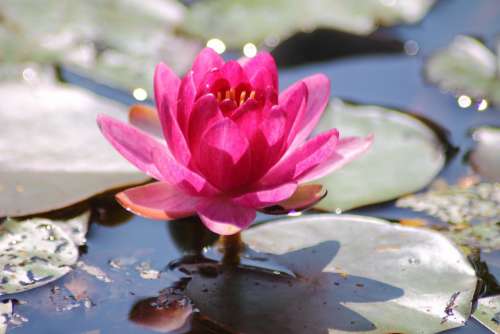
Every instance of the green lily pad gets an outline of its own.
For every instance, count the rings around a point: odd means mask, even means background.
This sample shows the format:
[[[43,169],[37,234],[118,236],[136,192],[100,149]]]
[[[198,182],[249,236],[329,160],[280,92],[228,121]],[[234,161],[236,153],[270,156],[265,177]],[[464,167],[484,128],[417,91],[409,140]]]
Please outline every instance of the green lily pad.
[[[153,72],[156,64],[163,60],[178,72],[185,72],[202,46],[198,43],[175,35],[173,31],[174,24],[183,19],[184,9],[182,5],[173,0],[155,0],[146,2],[135,0],[124,1],[110,0],[69,1],[63,4],[56,0],[41,0],[36,2],[23,0],[4,0],[0,5],[0,44],[2,48],[1,61],[18,63],[27,61],[47,63],[61,62],[82,73],[106,83],[130,90],[141,87],[151,92]]]
[[[473,317],[486,327],[491,330],[492,333],[500,333],[500,296],[493,296],[479,299],[476,311],[474,312]]]
[[[410,208],[416,211],[424,212],[445,222],[456,224],[498,221],[500,218],[500,183],[488,183],[484,182],[466,187],[458,186],[450,186],[439,183],[439,186],[435,186],[425,193],[407,196],[400,199],[396,202],[396,206],[406,208]]]
[[[428,80],[443,89],[457,94],[464,94],[479,100],[480,99],[490,100],[495,104],[500,104],[500,80],[497,74],[499,61],[498,60],[499,55],[496,55],[480,41],[470,36],[458,35],[449,46],[430,57],[425,66],[425,73]]]
[[[71,266],[75,264],[78,258],[78,247],[74,240],[75,236],[80,236],[80,232],[67,233],[69,227],[74,227],[78,226],[80,230],[85,230],[91,213],[87,211],[77,217],[64,221],[57,221],[41,218],[34,218],[21,221],[13,219],[8,219],[0,225],[0,274],[0,295],[22,292],[44,285],[61,277],[71,271]]]
[[[238,48],[249,42],[257,44],[264,42],[271,46],[275,46],[276,42],[304,30],[309,31],[318,28],[330,28],[361,35],[367,35],[373,32],[380,25],[388,26],[399,23],[415,23],[422,19],[433,4],[435,0],[406,0],[394,1],[364,0],[349,1],[339,0],[315,0],[311,1],[289,0],[270,1],[262,0],[246,1],[220,0],[200,1],[189,6],[186,16],[180,27],[182,31],[204,39],[219,38],[231,48]]]
[[[469,161],[474,171],[489,181],[493,181],[500,182],[500,128],[488,127],[481,127],[474,130],[472,134],[472,137],[476,143],[476,147],[469,153]]]
[[[0,216],[23,216],[63,208],[110,189],[145,182],[149,178],[135,169],[108,144],[100,132],[95,122],[97,113],[106,113],[126,120],[126,113],[120,105],[80,89],[48,84],[32,85],[11,82],[0,85],[0,98],[3,102],[0,108],[0,121],[3,130],[0,139]]]
[[[378,106],[349,104],[338,100],[333,100],[320,123],[318,129],[322,131],[333,127],[338,128],[342,137],[349,136],[365,136],[372,133],[375,139],[371,148],[362,156],[341,169],[317,181],[328,189],[328,194],[316,207],[322,210],[333,211],[344,210],[389,200],[417,191],[426,186],[437,175],[444,165],[445,161],[445,148],[435,132],[421,121],[411,115]]]
[[[254,333],[434,333],[451,328],[462,326],[469,317],[477,281],[474,270],[464,256],[443,236],[433,231],[399,226],[374,218],[350,215],[319,214],[280,220],[262,224],[242,232],[243,239],[256,254],[248,253],[255,262],[260,261],[264,264],[273,262],[292,270],[296,277],[242,268],[225,268],[217,275],[205,275],[203,270],[189,282],[186,292],[202,315],[228,328],[233,332]]]

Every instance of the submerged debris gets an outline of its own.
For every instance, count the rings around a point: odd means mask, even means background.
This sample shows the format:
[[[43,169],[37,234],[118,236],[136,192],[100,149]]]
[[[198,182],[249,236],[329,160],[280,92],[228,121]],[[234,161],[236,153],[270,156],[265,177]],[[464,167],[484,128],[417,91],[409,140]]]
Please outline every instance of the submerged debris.
[[[78,261],[76,265],[80,269],[100,280],[106,283],[110,283],[113,281],[109,277],[104,271],[97,267],[89,265],[82,261]]]
[[[130,320],[142,326],[158,332],[167,333],[181,329],[189,326],[189,319],[194,310],[192,301],[184,294],[185,285],[187,281],[182,280],[175,285],[161,291],[158,297],[149,298],[142,300],[135,304],[129,315]]]
[[[143,261],[145,262],[142,262],[135,268],[138,272],[142,279],[151,280],[159,279],[161,275],[160,271],[151,268],[151,266],[149,262]]]
[[[49,298],[55,308],[56,312],[63,312],[70,311],[76,308],[83,307],[90,308],[96,305],[89,297],[86,292],[73,291],[67,287],[67,283],[65,286],[67,290],[63,289],[59,286],[55,286],[50,290],[50,294]]]

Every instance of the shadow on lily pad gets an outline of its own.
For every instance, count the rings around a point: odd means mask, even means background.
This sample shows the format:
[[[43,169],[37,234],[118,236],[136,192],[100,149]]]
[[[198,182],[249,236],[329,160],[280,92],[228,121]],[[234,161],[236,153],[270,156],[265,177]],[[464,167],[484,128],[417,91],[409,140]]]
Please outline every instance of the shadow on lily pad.
[[[186,291],[202,314],[218,322],[245,333],[328,333],[329,329],[357,332],[375,330],[375,324],[343,304],[348,303],[383,302],[402,296],[404,292],[400,288],[367,278],[339,273],[325,272],[321,271],[333,260],[341,245],[336,241],[325,241],[314,246],[283,254],[269,256],[266,261],[272,261],[288,267],[298,276],[295,278],[247,268],[224,268],[218,276],[208,277],[195,274]]]

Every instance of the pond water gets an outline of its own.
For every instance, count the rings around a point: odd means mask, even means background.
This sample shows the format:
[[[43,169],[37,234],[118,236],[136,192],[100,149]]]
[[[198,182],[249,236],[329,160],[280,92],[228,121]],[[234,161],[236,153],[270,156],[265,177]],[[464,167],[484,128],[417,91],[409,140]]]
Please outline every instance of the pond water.
[[[170,263],[183,257],[186,262],[199,260],[196,255],[215,240],[215,236],[203,230],[194,221],[158,222],[130,215],[105,196],[89,201],[94,213],[86,245],[82,250],[81,261],[88,265],[100,268],[105,274],[93,276],[78,269],[59,280],[44,287],[8,297],[16,299],[15,312],[28,320],[12,329],[12,333],[150,333],[150,329],[138,325],[137,322],[155,323],[148,308],[150,298],[155,298],[162,289],[169,287],[183,277],[183,272],[167,270]],[[500,109],[491,107],[483,112],[477,112],[473,106],[465,109],[459,107],[455,98],[426,83],[421,72],[425,59],[435,51],[449,43],[456,34],[463,33],[481,36],[491,46],[500,28],[500,3],[496,0],[454,0],[439,1],[420,24],[381,29],[371,37],[405,41],[412,40],[418,44],[419,52],[414,56],[397,52],[397,44],[391,43],[385,55],[384,50],[355,47],[363,39],[355,39],[353,50],[356,56],[348,57],[351,49],[345,49],[341,52],[323,52],[321,56],[323,60],[329,56],[340,56],[327,61],[282,69],[279,76],[282,88],[303,77],[316,72],[325,72],[332,79],[332,95],[361,103],[372,103],[415,112],[433,120],[448,130],[451,144],[459,148],[458,153],[451,159],[439,176],[451,183],[468,174],[468,167],[463,158],[473,144],[468,132],[473,128],[484,125],[500,125]],[[428,217],[405,209],[397,208],[391,202],[350,211],[354,213],[390,219]],[[63,75],[68,81],[91,88],[97,92],[128,104],[135,102],[124,93],[91,82],[63,69]],[[231,329],[200,316],[194,322],[190,333],[234,333]],[[322,32],[313,33],[307,45],[320,49],[335,50],[336,44],[335,34]],[[288,55],[304,45],[305,36],[286,45],[277,52],[279,64],[298,63]],[[500,280],[500,251],[481,255],[493,276]],[[458,334],[489,332],[471,318],[465,327],[448,331]],[[84,303],[75,302],[63,287],[86,288],[89,299]],[[309,49],[307,60],[314,60],[314,52]],[[182,297],[178,298],[179,305],[183,303]],[[175,314],[181,318],[185,315]]]

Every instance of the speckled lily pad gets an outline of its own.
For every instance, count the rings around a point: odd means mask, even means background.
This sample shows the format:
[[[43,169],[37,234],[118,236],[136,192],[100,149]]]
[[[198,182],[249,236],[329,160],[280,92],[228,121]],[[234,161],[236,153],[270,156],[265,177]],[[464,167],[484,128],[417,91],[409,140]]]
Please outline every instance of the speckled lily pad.
[[[433,180],[445,164],[445,147],[435,132],[420,120],[408,114],[378,106],[350,104],[334,99],[320,122],[317,131],[324,131],[333,127],[338,128],[342,137],[349,136],[365,136],[369,134],[374,134],[374,142],[371,148],[362,156],[341,169],[317,181],[328,189],[328,195],[315,207],[328,211],[345,210],[361,206],[389,200],[420,190]]]
[[[479,299],[477,308],[473,315],[473,317],[479,321],[493,333],[500,333],[500,296],[492,296],[488,297]]]
[[[398,207],[410,208],[416,211],[424,212],[441,220],[453,224],[496,221],[500,219],[500,183],[488,183],[484,182],[466,187],[458,186],[449,186],[445,184],[438,183],[428,191],[424,193],[404,197],[395,202]]]
[[[500,80],[497,74],[499,65],[498,56],[480,41],[470,36],[458,35],[447,48],[439,51],[431,57],[429,59],[425,66],[425,73],[428,80],[443,89],[457,94],[465,94],[477,99],[487,99],[497,105],[500,104]]]
[[[104,139],[96,124],[96,114],[106,113],[125,120],[127,115],[124,107],[81,89],[68,87],[63,85],[18,83],[10,82],[0,85],[0,122],[2,126],[2,134],[0,138],[0,216],[20,216],[53,210],[68,206],[110,189],[144,182],[150,178],[138,171],[117,153]]]
[[[78,258],[78,248],[74,238],[80,238],[81,232],[68,233],[69,228],[61,226],[68,224],[72,227],[70,230],[78,226],[80,231],[86,229],[90,215],[88,211],[76,217],[65,221],[56,221],[40,218],[33,218],[21,221],[13,219],[8,219],[0,225],[0,295],[21,292],[41,286],[53,281],[68,273],[76,262]]]
[[[198,1],[191,5],[181,26],[182,31],[199,37],[203,39],[218,38],[231,47],[235,48],[240,47],[249,42],[260,44],[265,41],[270,45],[274,45],[277,40],[284,39],[296,32],[313,30],[317,28],[330,28],[362,35],[367,35],[373,32],[380,25],[388,26],[398,23],[414,23],[420,20],[427,12],[433,4],[435,0],[402,0],[396,1],[362,0],[351,1],[337,0],[315,0],[311,1],[293,0],[280,0],[276,1],[260,0],[247,1],[223,0],[214,0],[210,1]]]

